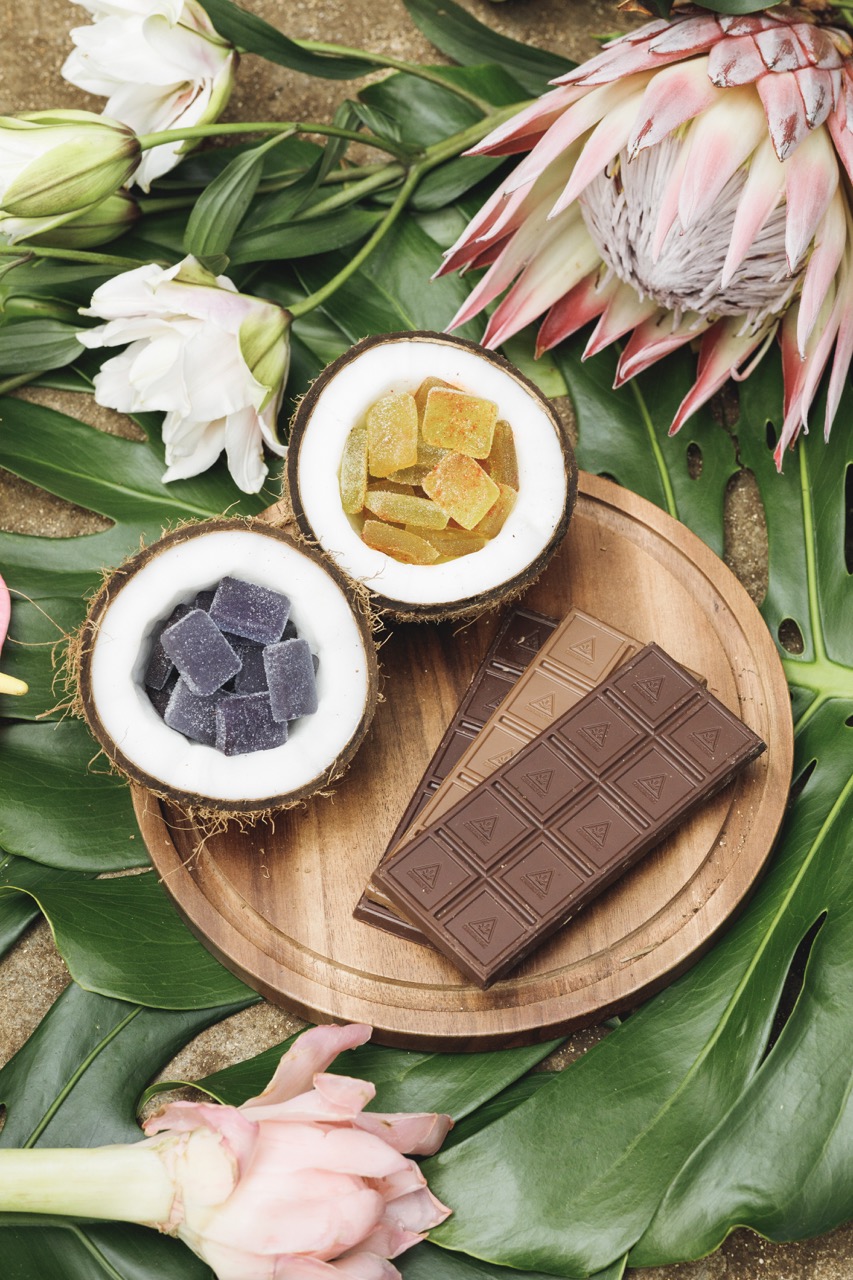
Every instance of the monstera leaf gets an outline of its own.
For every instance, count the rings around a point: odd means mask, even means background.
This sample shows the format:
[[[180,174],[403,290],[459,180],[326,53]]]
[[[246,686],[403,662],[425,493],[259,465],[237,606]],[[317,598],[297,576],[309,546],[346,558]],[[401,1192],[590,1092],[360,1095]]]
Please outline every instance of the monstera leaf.
[[[756,475],[765,504],[770,544],[770,586],[763,612],[774,634],[801,633],[802,654],[781,651],[797,714],[796,798],[784,825],[777,856],[754,900],[728,935],[694,970],[638,1012],[544,1090],[478,1134],[429,1162],[430,1181],[456,1212],[433,1236],[441,1245],[498,1263],[583,1278],[624,1258],[637,1267],[698,1257],[715,1248],[735,1225],[750,1225],[776,1240],[821,1233],[849,1216],[853,1182],[846,1156],[853,1132],[847,1048],[853,1035],[853,1014],[847,994],[853,981],[853,874],[848,853],[853,800],[853,587],[845,556],[845,483],[853,458],[853,442],[839,430],[827,445],[815,437],[801,443],[778,477],[771,459],[780,412],[778,367],[769,359],[740,390],[739,454]],[[694,525],[708,524],[713,513],[708,490],[685,480],[683,441],[667,441],[660,426],[670,415],[650,397],[681,393],[640,382],[630,423],[612,421],[615,398],[592,391],[593,378],[570,353],[560,362],[579,409],[582,462],[618,476],[628,468],[636,486]],[[802,988],[786,1022],[779,1001],[793,958],[810,946]],[[704,450],[721,448],[701,426],[692,436]]]

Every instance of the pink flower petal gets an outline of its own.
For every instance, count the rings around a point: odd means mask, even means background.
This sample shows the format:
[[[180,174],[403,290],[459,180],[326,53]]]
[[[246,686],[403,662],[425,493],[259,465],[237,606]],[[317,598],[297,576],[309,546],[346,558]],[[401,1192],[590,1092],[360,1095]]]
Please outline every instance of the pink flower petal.
[[[799,352],[804,355],[807,343],[817,321],[822,304],[833,282],[844,255],[847,244],[847,220],[843,195],[836,191],[816,236],[815,244],[806,269],[800,300],[797,334]]]
[[[512,146],[521,139],[543,134],[573,102],[585,95],[588,91],[580,86],[565,86],[545,94],[492,131],[481,141],[467,151],[465,155],[507,154],[507,147]]]
[[[809,134],[793,154],[789,156],[785,167],[787,208],[786,231],[786,252],[791,272],[796,269],[811,243],[837,189],[839,180],[838,162],[832,145],[825,131],[821,129]]]
[[[834,106],[835,96],[833,75],[840,81],[838,73],[809,67],[795,72],[796,79],[803,101],[807,125],[812,130],[824,123]]]
[[[649,83],[644,93],[637,118],[627,144],[629,157],[633,158],[641,149],[655,145],[681,125],[712,105],[719,91],[709,81],[707,59],[699,58],[659,71]]]
[[[591,336],[583,354],[585,360],[598,353],[659,311],[659,304],[652,298],[641,300],[632,285],[621,284],[613,293],[605,311]]]
[[[848,123],[846,101],[838,101],[835,111],[828,117],[828,127],[838,155],[849,178],[853,181],[853,133]]]
[[[671,313],[662,310],[637,327],[626,345],[618,364],[614,387],[618,388],[673,351],[698,338],[711,323],[694,314],[686,315],[679,326],[673,326]]]
[[[593,319],[601,315],[619,284],[618,278],[613,276],[605,283],[598,285],[600,271],[591,273],[573,289],[568,292],[551,307],[538,331],[535,356],[539,356],[576,332]]]
[[[714,46],[709,55],[708,74],[714,85],[725,88],[745,85],[753,82],[766,73],[766,68],[754,36],[754,34],[726,38]]]
[[[355,1119],[356,1126],[381,1138],[399,1152],[414,1155],[433,1155],[441,1146],[453,1124],[452,1119],[448,1115],[425,1113],[384,1114],[373,1112],[364,1112]]]
[[[611,109],[607,115],[593,130],[586,141],[568,182],[549,214],[549,218],[554,218],[569,207],[596,176],[602,172],[626,146],[634,128],[641,102],[640,93],[635,93]]]
[[[751,88],[727,90],[718,90],[716,103],[692,123],[689,137],[690,155],[681,184],[679,199],[679,219],[685,232],[711,208],[731,177],[753,152],[766,134],[762,111]]]
[[[1,575],[0,577],[0,648],[1,650],[6,637],[11,614],[11,603],[10,594]]]
[[[332,1265],[336,1274],[350,1277],[350,1280],[401,1280],[401,1275],[397,1268],[386,1259],[374,1254],[361,1252],[350,1254],[335,1261]]]
[[[302,1034],[281,1060],[272,1079],[262,1094],[245,1102],[241,1109],[245,1111],[259,1104],[265,1105],[289,1099],[312,1088],[314,1074],[325,1071],[339,1053],[359,1046],[369,1040],[372,1029],[364,1024],[350,1024],[346,1026],[327,1025],[311,1028]]]
[[[748,336],[740,335],[738,331],[742,323],[740,316],[719,321],[703,336],[696,382],[681,404],[669,429],[670,437],[678,432],[686,420],[711,398],[766,338],[766,333],[762,332]]]
[[[436,1198],[426,1185],[407,1195],[395,1199],[386,1205],[386,1218],[392,1220],[405,1230],[420,1233],[424,1232],[444,1221],[451,1211]]]
[[[728,251],[721,278],[721,287],[725,289],[750,251],[757,236],[769,216],[779,203],[785,191],[785,170],[775,153],[770,139],[766,138],[753,153],[733,223]]]
[[[793,28],[775,26],[755,34],[754,38],[766,67],[770,70],[779,73],[793,71],[802,66],[808,65],[806,55],[797,39]]]
[[[805,108],[796,78],[791,72],[765,75],[757,83],[757,88],[764,107],[776,154],[781,161],[785,161],[796,149],[808,132]]]

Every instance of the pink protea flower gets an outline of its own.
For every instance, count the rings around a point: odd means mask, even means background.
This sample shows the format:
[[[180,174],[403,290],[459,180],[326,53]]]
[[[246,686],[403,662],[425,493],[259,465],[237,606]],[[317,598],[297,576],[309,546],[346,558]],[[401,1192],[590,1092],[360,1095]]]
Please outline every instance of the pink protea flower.
[[[145,1124],[146,1139],[135,1143],[83,1150],[0,1150],[0,1210],[111,1218],[140,1223],[179,1237],[226,1280],[402,1280],[390,1260],[423,1239],[423,1233],[445,1219],[450,1212],[432,1195],[417,1164],[402,1153],[431,1154],[439,1148],[452,1123],[448,1116],[429,1114],[389,1115],[362,1111],[376,1093],[372,1083],[325,1072],[337,1054],[369,1040],[371,1027],[356,1024],[345,1027],[321,1026],[305,1032],[282,1059],[266,1091],[239,1107],[179,1101],[168,1105]]]
[[[441,271],[489,266],[450,327],[473,317],[511,286],[490,317],[484,344],[495,347],[543,313],[537,350],[545,351],[597,318],[586,357],[629,334],[617,369],[617,387],[680,346],[700,339],[697,381],[679,408],[670,430],[673,434],[730,376],[745,377],[780,330],[785,383],[784,421],[776,452],[776,464],[803,428],[823,373],[832,358],[824,432],[831,430],[853,353],[853,246],[848,178],[853,178],[853,41],[841,30],[819,24],[815,14],[784,5],[760,14],[729,18],[690,7],[671,21],[658,20],[609,44],[598,56],[554,82],[557,87],[489,135],[472,153],[500,155],[528,152],[450,250]]]

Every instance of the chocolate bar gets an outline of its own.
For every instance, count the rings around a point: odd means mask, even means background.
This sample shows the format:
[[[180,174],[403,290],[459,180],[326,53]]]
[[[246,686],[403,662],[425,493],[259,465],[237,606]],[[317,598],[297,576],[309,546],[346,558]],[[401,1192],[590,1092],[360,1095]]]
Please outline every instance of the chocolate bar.
[[[420,928],[473,981],[484,987],[498,979],[668,835],[691,812],[718,791],[765,749],[765,743],[654,643],[646,647],[534,739],[377,870],[376,879],[394,905]]]
[[[572,609],[533,655],[531,663],[513,688],[486,683],[481,703],[466,694],[467,716],[478,711],[488,721],[479,739],[457,737],[455,749],[441,762],[447,778],[438,790],[419,789],[391,839],[383,858],[391,856],[405,839],[409,839],[432,822],[512,756],[560,714],[581,700],[593,687],[640,649],[641,643],[579,610]],[[354,913],[356,917],[424,945],[429,941],[410,921],[402,921],[373,878]]]
[[[388,851],[392,851],[402,839],[419,814],[432,798],[441,783],[533,660],[537,657],[557,625],[557,620],[516,605],[502,619],[487,652],[460,703],[453,720],[443,736],[389,842]],[[355,918],[398,936],[429,945],[421,931],[383,903],[372,899],[367,892],[362,895],[353,912]]]

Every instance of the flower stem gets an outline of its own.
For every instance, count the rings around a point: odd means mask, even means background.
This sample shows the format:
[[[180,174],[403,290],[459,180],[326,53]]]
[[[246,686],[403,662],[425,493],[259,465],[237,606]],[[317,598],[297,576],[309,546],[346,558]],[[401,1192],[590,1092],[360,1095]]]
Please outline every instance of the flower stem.
[[[13,246],[0,243],[0,256],[18,256],[24,249],[29,256],[58,259],[86,264],[120,268],[124,270],[136,268],[142,265],[141,260],[87,251],[31,245],[25,241]]]
[[[422,173],[418,166],[411,169],[394,202],[365,244],[342,269],[319,289],[304,299],[295,303],[288,308],[291,314],[295,318],[313,310],[336,292],[370,255],[396,221],[405,208],[409,198],[420,180]]]
[[[146,1142],[85,1149],[0,1149],[0,1212],[46,1213],[153,1224],[168,1222],[174,1196],[174,1186],[160,1157]]]
[[[162,144],[185,140],[255,132],[272,133],[288,132],[324,135],[358,142],[404,159],[411,159],[411,150],[406,146],[376,136],[367,132],[347,129],[333,125],[310,122],[238,122],[226,124],[199,125],[139,135],[138,140],[143,151]]]
[[[296,43],[306,50],[342,56],[366,62],[366,72],[378,65],[406,73],[430,83],[435,84],[487,114],[491,109],[490,104],[474,93],[446,79],[432,68],[397,59],[384,54],[373,53],[332,43],[297,40]]]
[[[12,376],[0,381],[0,395],[4,395],[20,387],[30,383],[42,375],[46,371],[34,371]]]
[[[406,175],[406,170],[400,163],[383,167],[382,171],[370,175],[343,187],[334,194],[311,206],[295,217],[294,222],[305,221],[351,203],[365,195],[388,186]]]

